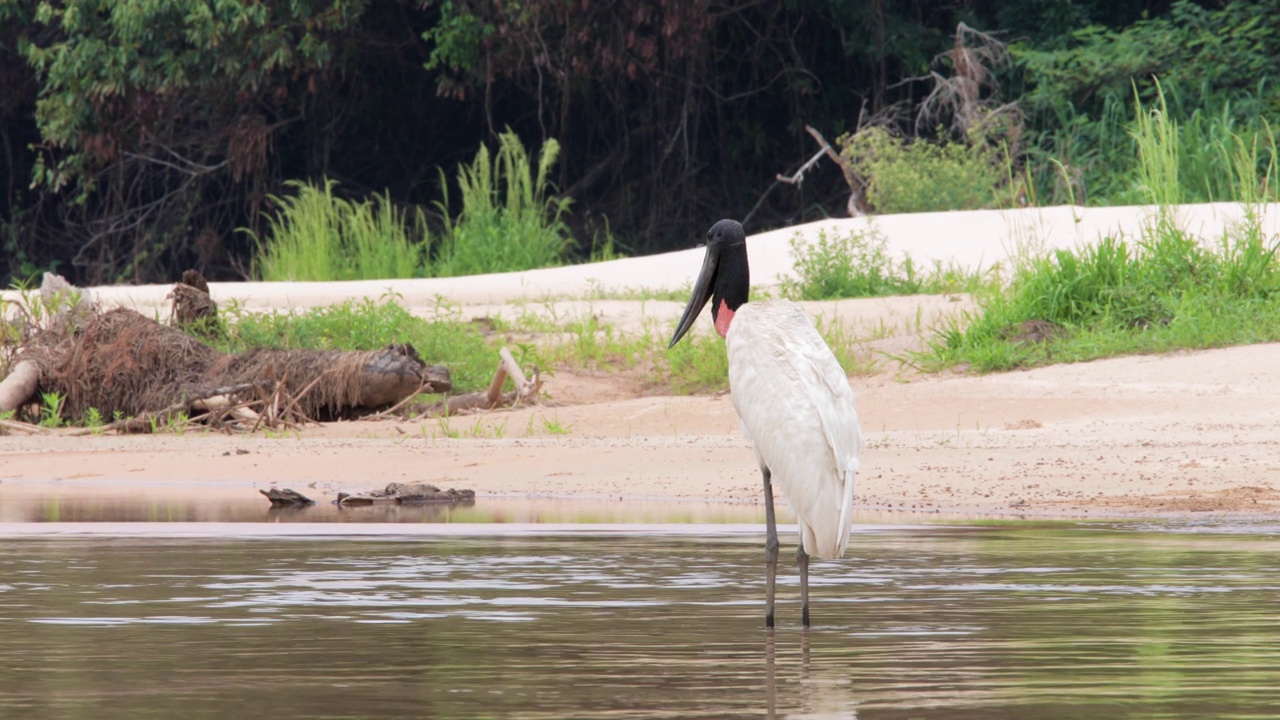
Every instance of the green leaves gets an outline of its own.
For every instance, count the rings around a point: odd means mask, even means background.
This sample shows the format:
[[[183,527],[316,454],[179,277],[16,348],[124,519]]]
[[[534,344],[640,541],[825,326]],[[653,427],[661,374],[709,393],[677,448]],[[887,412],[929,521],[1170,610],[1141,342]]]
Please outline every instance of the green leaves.
[[[347,29],[362,11],[365,3],[345,0],[322,3],[266,4],[241,0],[198,2],[191,0],[122,0],[104,7],[95,0],[72,0],[58,4],[43,2],[37,6],[36,19],[51,31],[24,45],[23,52],[45,86],[36,113],[44,140],[67,151],[56,163],[61,176],[39,175],[37,182],[83,180],[92,167],[111,161],[152,139],[171,145],[176,134],[202,133],[226,143],[226,119],[260,107],[262,103],[282,109],[303,95],[310,75],[326,69],[333,55],[329,42],[334,33]]]
[[[1031,160],[1045,202],[1076,201],[1091,204],[1125,204],[1139,202],[1170,202],[1176,187],[1185,201],[1230,200],[1231,180],[1215,145],[1232,133],[1242,136],[1263,132],[1264,121],[1280,112],[1280,87],[1267,79],[1274,74],[1274,59],[1280,52],[1280,0],[1224,3],[1212,9],[1187,0],[1177,0],[1167,14],[1141,20],[1119,30],[1094,24],[1065,34],[1061,43],[1011,45],[1025,91],[1020,102],[1030,120]],[[1170,128],[1174,122],[1182,153],[1176,169],[1182,176],[1140,177],[1141,167],[1131,161],[1142,138]],[[1063,173],[1051,170],[1051,161],[1059,162]],[[1147,144],[1144,153],[1157,148]]]
[[[482,49],[483,41],[494,33],[495,29],[493,25],[459,7],[451,0],[440,3],[440,18],[437,24],[422,34],[423,39],[433,45],[428,61],[424,64],[427,70],[446,68],[471,73],[478,72],[481,68]]]

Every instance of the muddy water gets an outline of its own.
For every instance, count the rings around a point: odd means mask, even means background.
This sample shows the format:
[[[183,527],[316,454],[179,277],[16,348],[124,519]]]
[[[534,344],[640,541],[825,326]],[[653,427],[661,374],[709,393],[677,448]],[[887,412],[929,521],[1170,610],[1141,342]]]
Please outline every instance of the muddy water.
[[[764,523],[764,512],[761,504],[690,501],[540,498],[484,496],[475,503],[340,506],[324,499],[311,506],[273,508],[263,497],[250,492],[241,497],[191,500],[183,497],[70,494],[63,496],[40,493],[17,493],[0,485],[0,523],[65,523],[69,522],[186,523],[457,523]],[[794,521],[788,510],[779,508],[780,521]]]
[[[450,536],[416,528],[413,535],[278,537],[59,536],[56,528],[34,537],[0,539],[0,718],[596,718],[789,717],[824,718],[1262,718],[1280,712],[1280,539],[1270,530],[1195,528],[1178,533],[1113,527],[1111,526],[859,527],[846,560],[813,565],[814,629],[801,632],[793,572],[784,575],[777,633],[762,630],[759,532],[752,528],[707,531],[699,526],[603,532],[495,534],[480,526]]]

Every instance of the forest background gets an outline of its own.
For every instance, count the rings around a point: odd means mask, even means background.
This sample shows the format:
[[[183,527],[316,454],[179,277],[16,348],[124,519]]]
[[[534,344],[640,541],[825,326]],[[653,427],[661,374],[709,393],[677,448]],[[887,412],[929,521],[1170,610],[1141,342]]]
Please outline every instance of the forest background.
[[[467,213],[467,182],[511,185],[512,144],[544,149],[531,196],[541,224],[563,240],[550,262],[689,247],[717,217],[742,217],[753,232],[832,215],[1035,205],[1234,200],[1225,143],[1252,143],[1259,176],[1270,178],[1275,146],[1269,122],[1280,109],[1280,89],[1268,79],[1280,54],[1280,0],[1177,2],[1130,0],[726,0],[503,0],[254,2],[250,0],[0,0],[0,284],[26,281],[46,269],[62,273],[78,284],[168,282],[190,267],[213,279],[255,278],[262,245],[286,225],[281,214],[311,191],[328,204],[380,202],[426,257],[409,272],[427,275],[451,245],[427,239],[455,235]],[[1152,110],[1175,122],[1179,177],[1172,194],[1155,197],[1139,166],[1136,127]],[[799,183],[782,182],[821,150],[809,128],[831,141],[843,164],[821,159]],[[482,148],[494,148],[494,177],[478,176]],[[499,254],[492,264],[466,271],[517,269]]]

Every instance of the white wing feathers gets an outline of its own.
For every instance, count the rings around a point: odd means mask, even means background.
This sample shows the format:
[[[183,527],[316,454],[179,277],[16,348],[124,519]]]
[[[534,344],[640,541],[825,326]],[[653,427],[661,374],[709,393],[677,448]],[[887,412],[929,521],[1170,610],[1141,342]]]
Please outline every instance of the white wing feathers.
[[[816,401],[814,407],[819,417],[831,454],[830,461],[836,470],[836,481],[840,487],[840,514],[837,522],[838,534],[838,545],[833,551],[835,557],[842,556],[846,547],[852,520],[853,491],[855,475],[860,463],[859,459],[862,441],[859,425],[856,416],[854,397],[846,376],[835,357],[828,349],[825,358],[807,356],[813,372],[817,374],[835,401],[831,403]]]
[[[844,553],[852,520],[853,487],[862,443],[852,391],[837,360],[802,311],[794,303],[779,301],[745,304],[734,317],[727,337],[730,381],[734,404],[762,467],[767,467],[796,513],[805,550],[812,555],[829,560]]]

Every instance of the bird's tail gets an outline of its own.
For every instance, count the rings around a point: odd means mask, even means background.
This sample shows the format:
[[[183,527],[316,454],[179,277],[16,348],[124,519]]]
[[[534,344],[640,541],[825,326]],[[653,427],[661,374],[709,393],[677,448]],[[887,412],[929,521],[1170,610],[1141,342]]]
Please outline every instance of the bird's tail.
[[[822,521],[816,526],[809,525],[798,512],[797,519],[801,533],[801,541],[805,550],[810,556],[825,560],[839,559],[844,553],[849,539],[852,522],[853,487],[857,464],[856,459],[850,467],[842,473],[839,495],[835,497],[828,496],[826,507],[830,507],[838,500],[840,508],[837,523],[833,525]],[[823,513],[819,517],[831,517]]]
[[[853,494],[855,476],[859,462],[855,459],[845,471],[843,476],[840,518],[838,526],[839,532],[834,554],[836,558],[843,556],[849,539],[852,522]]]

